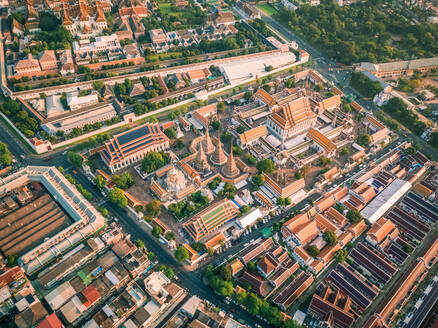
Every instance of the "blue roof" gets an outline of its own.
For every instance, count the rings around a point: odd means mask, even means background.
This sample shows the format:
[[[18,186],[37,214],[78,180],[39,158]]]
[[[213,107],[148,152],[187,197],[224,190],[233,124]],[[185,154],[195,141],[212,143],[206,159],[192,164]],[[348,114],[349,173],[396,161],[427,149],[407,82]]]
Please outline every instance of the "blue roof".
[[[121,147],[125,144],[147,135],[151,133],[151,132],[148,126],[146,125],[147,126],[143,126],[133,129],[126,133],[113,137],[117,140]]]

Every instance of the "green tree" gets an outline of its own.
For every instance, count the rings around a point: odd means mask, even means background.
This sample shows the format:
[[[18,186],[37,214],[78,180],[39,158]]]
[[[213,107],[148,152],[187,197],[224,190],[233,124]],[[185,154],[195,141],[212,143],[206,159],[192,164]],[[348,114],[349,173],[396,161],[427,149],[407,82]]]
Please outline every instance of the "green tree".
[[[227,265],[224,265],[220,268],[219,275],[220,276],[222,280],[227,281],[231,281],[232,279],[232,270],[230,266],[231,265],[225,264]]]
[[[324,167],[329,165],[331,163],[331,159],[328,158],[324,156],[321,156],[319,159],[320,165]]]
[[[70,151],[67,153],[67,157],[68,159],[75,168],[78,168],[82,166],[83,162],[83,157],[79,154]]]
[[[371,136],[368,134],[363,134],[358,136],[356,141],[357,141],[358,144],[364,147],[369,146],[371,142]]]
[[[333,208],[337,210],[339,213],[343,214],[345,210],[344,204],[343,206],[341,203],[335,203],[333,206]]]
[[[98,210],[102,215],[103,217],[107,218],[109,216],[109,212],[107,208],[103,207],[99,207]]]
[[[157,238],[159,238],[162,234],[163,233],[163,229],[159,226],[158,225],[154,225],[152,231],[152,235]]]
[[[164,132],[169,139],[176,139],[177,134],[175,130],[176,129],[170,128],[168,128],[164,130]]]
[[[170,241],[175,239],[175,236],[173,232],[171,231],[170,231],[166,233],[165,236],[166,240]]]
[[[341,263],[345,262],[346,259],[348,255],[347,251],[344,249],[339,249],[339,250],[335,252],[335,258],[337,262]]]
[[[382,85],[378,81],[374,81],[372,80],[364,74],[360,72],[353,72],[351,76],[351,80],[350,83],[352,87],[365,97],[371,98],[382,91],[383,89]]]
[[[348,156],[350,154],[350,150],[346,147],[343,147],[341,150],[341,155],[346,156]]]
[[[306,252],[311,256],[315,258],[317,257],[320,252],[319,248],[315,245],[311,245],[307,247],[306,248]]]
[[[142,162],[142,170],[147,173],[151,173],[169,163],[169,159],[168,155],[162,152],[157,152],[153,151],[146,154]]]
[[[4,165],[2,166],[7,166],[11,164],[12,162],[12,156],[6,144],[2,142],[0,142],[0,164]]]
[[[16,255],[8,255],[7,258],[7,266],[11,268],[16,266],[18,265],[17,260],[18,260],[18,256]]]
[[[185,247],[180,245],[181,246],[178,246],[174,254],[177,260],[181,262],[183,262],[189,258],[189,254],[188,250]]]
[[[211,125],[214,130],[219,130],[221,126],[221,125],[220,121],[216,119],[217,120],[212,121],[210,125]]]
[[[233,183],[227,182],[226,182],[224,186],[223,193],[224,191],[225,196],[229,199],[235,198],[234,197],[235,193],[237,190]]]
[[[159,200],[155,199],[152,200],[152,201],[147,204],[145,208],[147,213],[151,216],[158,216],[161,212],[161,203]]]
[[[154,261],[156,257],[154,253],[150,251],[147,253],[148,258],[150,261]]]
[[[120,208],[124,208],[128,205],[128,201],[122,189],[118,188],[112,188],[110,191],[108,196],[110,201],[114,204],[120,207]]]
[[[168,267],[166,267],[166,269],[164,271],[165,276],[170,279],[173,279],[175,275],[174,276],[174,272],[172,268]]]
[[[292,205],[291,204],[292,202],[290,198],[288,197],[287,196],[284,200],[285,207],[286,206]]]
[[[225,106],[224,102],[219,102],[217,106],[217,109],[218,113],[224,113],[225,111]]]
[[[251,179],[252,183],[254,187],[254,189],[258,190],[264,183],[265,182],[265,178],[263,174],[256,174],[258,175],[254,175]]]
[[[132,186],[134,183],[134,181],[130,173],[129,172],[125,172],[120,175],[116,175],[116,174],[112,176],[112,182],[114,182],[117,186],[118,187],[125,190]]]
[[[245,303],[247,309],[249,313],[255,316],[259,315],[261,304],[262,306],[262,302],[260,298],[256,295],[252,293],[249,293],[246,298]]]
[[[327,242],[328,245],[332,246],[336,244],[337,242],[337,237],[335,233],[331,231],[327,230],[328,231],[325,231],[323,235],[323,239]]]
[[[363,219],[361,213],[356,209],[349,209],[346,215],[347,219],[349,219],[350,222],[355,223],[359,222]]]
[[[135,242],[136,246],[140,249],[143,250],[145,249],[145,246],[144,241],[143,241],[139,239],[138,238]]]
[[[104,178],[100,175],[96,175],[93,180],[94,184],[101,190],[106,186],[106,182]]]
[[[280,206],[284,206],[285,205],[285,201],[284,198],[278,197],[276,201],[276,204]]]
[[[272,173],[275,171],[276,167],[274,162],[270,159],[264,159],[266,160],[259,161],[256,166],[259,171],[261,172],[268,173]]]
[[[99,92],[103,89],[104,85],[105,84],[101,81],[95,81],[94,80],[93,85],[94,90],[99,91]]]

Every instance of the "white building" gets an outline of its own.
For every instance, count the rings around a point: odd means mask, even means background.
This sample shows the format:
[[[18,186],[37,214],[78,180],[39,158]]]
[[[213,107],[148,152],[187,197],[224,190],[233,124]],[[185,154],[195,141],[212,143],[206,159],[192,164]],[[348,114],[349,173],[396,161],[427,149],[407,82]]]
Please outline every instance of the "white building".
[[[80,55],[86,53],[93,53],[111,51],[118,50],[122,51],[122,48],[116,34],[112,34],[107,36],[102,36],[96,37],[94,42],[91,42],[90,39],[86,39],[77,41],[74,41],[72,45],[73,49],[73,53],[76,55]]]
[[[52,135],[56,134],[57,131],[62,131],[66,134],[68,134],[75,128],[83,127],[87,124],[94,124],[94,123],[107,121],[117,115],[116,111],[112,104],[106,104],[99,107],[91,108],[88,110],[80,112],[72,112],[70,116],[66,118],[58,119],[55,118],[46,124],[42,125],[43,130]]]
[[[413,186],[407,181],[399,179],[396,179],[388,186],[367,205],[361,212],[363,218],[372,224],[382,217],[399,199],[403,197],[408,190]]]
[[[254,209],[250,212],[243,216],[237,219],[237,222],[239,226],[243,229],[244,229],[248,226],[252,225],[253,224],[257,221],[258,218],[262,218],[263,216],[259,208],[255,208],[257,209]]]
[[[97,104],[98,104],[98,96],[95,92],[89,95],[84,96],[80,96],[76,93],[68,93],[67,96],[67,104],[73,112],[73,110],[76,110],[85,107],[91,106]]]

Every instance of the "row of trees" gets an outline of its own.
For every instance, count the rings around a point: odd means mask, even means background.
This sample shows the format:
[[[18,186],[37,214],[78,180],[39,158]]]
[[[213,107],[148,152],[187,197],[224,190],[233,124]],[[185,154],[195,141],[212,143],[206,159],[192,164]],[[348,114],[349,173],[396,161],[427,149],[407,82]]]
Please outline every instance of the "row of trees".
[[[426,128],[426,124],[419,119],[418,115],[409,109],[408,109],[406,104],[398,97],[394,97],[389,100],[386,104],[381,107],[386,113],[399,122],[412,132],[419,136],[424,132]]]
[[[30,138],[34,137],[39,128],[39,124],[35,118],[29,116],[27,112],[23,110],[20,103],[12,99],[8,98],[4,103],[0,104],[0,111],[8,117],[14,124],[26,137]]]

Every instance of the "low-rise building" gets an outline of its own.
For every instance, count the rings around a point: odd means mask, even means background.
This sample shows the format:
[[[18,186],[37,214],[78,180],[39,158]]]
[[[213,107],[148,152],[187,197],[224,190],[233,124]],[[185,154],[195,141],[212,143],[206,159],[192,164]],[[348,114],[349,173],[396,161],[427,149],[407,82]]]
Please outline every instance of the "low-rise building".
[[[170,145],[168,137],[162,132],[158,124],[150,124],[148,123],[113,136],[111,140],[105,144],[104,150],[100,152],[102,159],[111,171],[114,172],[137,162],[143,159],[146,154],[151,151],[163,151],[169,148]]]
[[[95,92],[89,95],[83,96],[79,96],[78,94],[74,93],[68,93],[67,96],[67,104],[71,110],[77,110],[81,108],[91,106],[97,104],[98,104],[98,96]]]
[[[199,213],[195,215],[188,221],[183,224],[184,228],[187,232],[195,241],[199,241],[205,238],[207,235],[216,230],[229,221],[234,218],[240,213],[238,207],[232,200],[224,199],[215,203],[214,203]]]

